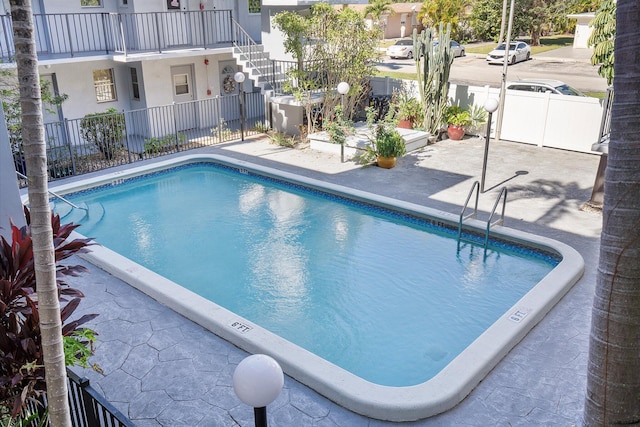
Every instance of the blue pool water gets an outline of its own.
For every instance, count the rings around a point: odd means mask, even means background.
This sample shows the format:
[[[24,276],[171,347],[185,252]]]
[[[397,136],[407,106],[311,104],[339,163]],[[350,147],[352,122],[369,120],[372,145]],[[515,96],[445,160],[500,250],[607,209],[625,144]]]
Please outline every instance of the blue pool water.
[[[482,246],[466,244],[457,250],[456,231],[435,226],[430,222],[281,182],[206,163],[198,163],[68,196],[75,203],[86,203],[90,213],[78,231],[105,246],[372,383],[391,386],[405,386],[423,383],[435,375],[553,269],[558,262],[546,255],[495,243],[485,258]],[[62,220],[67,223],[80,213],[75,211]]]

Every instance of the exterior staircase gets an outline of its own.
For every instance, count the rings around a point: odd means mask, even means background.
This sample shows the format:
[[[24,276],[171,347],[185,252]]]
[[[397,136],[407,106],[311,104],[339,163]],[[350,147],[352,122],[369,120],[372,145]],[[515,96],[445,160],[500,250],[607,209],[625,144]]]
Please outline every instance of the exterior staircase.
[[[234,33],[233,46],[232,53],[238,64],[241,65],[243,70],[254,83],[254,85],[260,88],[263,95],[268,95],[272,96],[282,93],[282,83],[288,80],[286,74],[278,64],[278,62],[270,59],[269,53],[264,51],[264,46],[257,44],[241,26],[233,19]]]

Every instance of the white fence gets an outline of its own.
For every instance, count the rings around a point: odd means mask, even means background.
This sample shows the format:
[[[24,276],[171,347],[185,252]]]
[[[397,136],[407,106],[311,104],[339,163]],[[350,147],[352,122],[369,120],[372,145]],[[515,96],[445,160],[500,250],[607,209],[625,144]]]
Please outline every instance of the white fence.
[[[599,132],[603,111],[602,100],[596,98],[537,93],[512,90],[508,90],[505,97],[504,112],[500,139],[535,145],[590,153],[594,153],[591,148],[594,143],[599,142]],[[483,106],[487,98],[492,97],[499,99],[499,88],[458,85],[451,84],[449,96],[455,103],[465,107],[472,105]],[[397,80],[386,78],[375,78],[371,81],[374,94],[391,94],[398,85]],[[495,136],[497,113],[494,113],[492,123],[492,136]],[[416,81],[406,80],[405,82],[415,87]]]

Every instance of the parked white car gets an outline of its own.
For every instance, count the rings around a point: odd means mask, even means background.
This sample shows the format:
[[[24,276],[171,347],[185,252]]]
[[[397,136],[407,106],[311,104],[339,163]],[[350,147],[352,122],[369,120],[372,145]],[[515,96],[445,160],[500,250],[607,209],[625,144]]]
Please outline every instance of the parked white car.
[[[461,57],[465,56],[465,47],[457,42],[452,40],[453,41],[450,41],[451,50],[455,59],[457,57]],[[439,43],[438,39],[437,40],[433,42],[433,47],[435,48]]]
[[[524,79],[516,81],[507,82],[506,88],[510,90],[516,90],[533,92],[544,93],[550,92],[550,93],[562,95],[581,96],[587,96],[578,90],[559,80],[543,79]]]
[[[387,49],[387,55],[393,59],[398,58],[402,58],[413,59],[413,39],[402,39],[397,41],[394,45],[389,46]]]
[[[530,59],[530,46],[524,42],[511,42],[510,45],[508,55],[508,63],[511,65],[521,61],[525,61]],[[486,59],[491,65],[493,63],[502,64],[505,57],[505,43],[501,43],[492,51],[487,54]]]

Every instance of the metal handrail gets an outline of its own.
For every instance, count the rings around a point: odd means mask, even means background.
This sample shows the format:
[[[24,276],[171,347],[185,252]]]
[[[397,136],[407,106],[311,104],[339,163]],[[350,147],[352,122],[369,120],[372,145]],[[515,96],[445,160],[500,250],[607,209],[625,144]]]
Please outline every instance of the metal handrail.
[[[253,70],[255,70],[262,78],[264,75],[261,71],[259,65],[254,63],[253,58],[253,50],[260,51],[260,45],[252,39],[252,38],[244,29],[235,19],[231,18],[233,25],[235,30],[234,35],[232,42],[233,46],[239,48],[243,53],[248,54],[248,63],[252,65]],[[244,47],[249,47],[248,53],[241,49]]]
[[[500,192],[495,202],[487,223],[485,235],[485,240],[484,247],[486,252],[488,244],[489,237],[489,233],[491,226],[498,224],[502,225],[504,222],[504,217],[506,204],[507,194],[507,187],[503,187]],[[493,223],[491,222],[501,198],[503,198],[503,202],[502,207],[500,218]]]
[[[71,202],[65,198],[54,192],[50,190],[47,190],[49,194],[61,200],[69,205],[73,208],[84,210],[88,212],[88,208],[80,207]],[[21,173],[16,171],[16,173],[20,178],[24,179],[28,179],[28,177]]]
[[[458,228],[458,244],[461,237],[462,231],[462,227],[463,221],[469,218],[476,218],[477,214],[479,195],[479,191],[480,185],[478,181],[475,181],[472,185],[471,189],[464,204],[463,208],[460,214]],[[476,192],[475,204],[473,212],[465,216],[464,215],[472,195],[473,195],[474,191]]]

